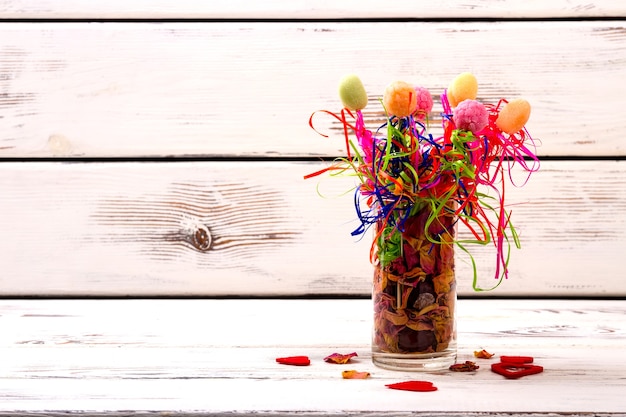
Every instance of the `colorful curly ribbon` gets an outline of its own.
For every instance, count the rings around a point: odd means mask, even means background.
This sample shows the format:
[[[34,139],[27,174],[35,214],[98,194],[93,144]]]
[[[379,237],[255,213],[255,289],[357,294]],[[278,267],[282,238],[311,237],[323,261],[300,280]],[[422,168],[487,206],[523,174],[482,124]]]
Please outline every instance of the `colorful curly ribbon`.
[[[434,244],[442,243],[443,230],[436,234],[428,232],[443,212],[454,212],[458,224],[465,226],[473,238],[453,241],[469,257],[474,271],[472,287],[476,291],[494,290],[508,275],[508,265],[512,239],[516,247],[520,247],[518,235],[511,221],[511,211],[505,210],[505,185],[508,179],[515,186],[511,171],[518,166],[529,174],[539,169],[539,161],[534,152],[535,144],[529,133],[525,129],[510,135],[502,132],[495,123],[504,100],[495,105],[486,105],[489,115],[488,125],[475,135],[471,131],[458,129],[455,124],[445,90],[442,95],[444,135],[436,138],[427,133],[427,127],[412,115],[403,118],[391,117],[376,132],[366,129],[361,110],[353,112],[344,108],[339,115],[325,110],[320,111],[335,118],[343,125],[347,157],[338,159],[328,167],[304,177],[309,178],[332,171],[342,174],[349,171],[361,181],[354,195],[355,208],[360,224],[351,235],[362,235],[374,224],[383,222],[372,247],[372,258],[376,240],[383,234],[392,235],[394,231],[404,232],[405,221],[423,207],[430,206],[430,215],[425,224],[426,237]],[[476,264],[466,244],[495,245],[496,259],[495,286],[485,289],[478,287]],[[317,112],[310,117],[310,126],[314,129],[313,118]],[[386,254],[390,259],[397,255],[392,251]],[[352,133],[357,139],[356,145],[350,137]]]

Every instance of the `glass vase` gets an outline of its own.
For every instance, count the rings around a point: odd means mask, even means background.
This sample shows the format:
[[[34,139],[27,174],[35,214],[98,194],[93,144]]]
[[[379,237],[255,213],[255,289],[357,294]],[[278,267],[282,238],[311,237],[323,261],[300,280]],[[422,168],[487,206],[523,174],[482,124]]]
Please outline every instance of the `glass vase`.
[[[455,217],[453,207],[447,206],[433,214],[433,208],[426,204],[420,208],[417,204],[410,213],[395,213],[395,223],[379,221],[375,226],[373,295],[374,313],[372,355],[374,364],[383,368],[397,370],[421,370],[425,371],[446,369],[455,362],[457,353],[455,312],[456,294],[456,284],[454,266],[454,253]]]

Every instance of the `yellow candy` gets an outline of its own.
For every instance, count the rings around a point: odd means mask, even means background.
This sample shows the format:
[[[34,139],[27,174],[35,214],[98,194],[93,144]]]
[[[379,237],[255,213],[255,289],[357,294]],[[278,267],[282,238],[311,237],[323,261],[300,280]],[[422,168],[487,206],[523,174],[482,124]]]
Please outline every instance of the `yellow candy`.
[[[451,107],[456,107],[461,102],[467,99],[474,100],[477,98],[478,84],[474,75],[468,72],[464,72],[455,77],[450,84],[447,90],[447,97]]]
[[[496,124],[504,133],[513,134],[519,132],[524,127],[528,120],[530,115],[531,107],[528,101],[520,98],[509,102],[501,109],[497,119],[496,120]]]
[[[350,110],[360,110],[366,107],[368,100],[367,94],[363,85],[359,77],[353,74],[351,74],[343,77],[340,82],[339,87],[339,96],[344,106]]]

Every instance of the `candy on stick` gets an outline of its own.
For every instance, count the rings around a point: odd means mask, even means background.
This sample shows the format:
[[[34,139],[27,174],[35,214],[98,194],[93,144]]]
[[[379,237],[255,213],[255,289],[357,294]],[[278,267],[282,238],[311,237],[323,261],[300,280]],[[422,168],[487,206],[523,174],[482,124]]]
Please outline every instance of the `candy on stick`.
[[[339,95],[344,107],[350,110],[361,110],[367,106],[368,102],[368,97],[365,89],[359,77],[353,74],[343,76],[339,84]]]
[[[430,113],[433,107],[433,101],[431,93],[425,88],[421,86],[416,86],[415,91],[417,98],[417,108],[414,115],[418,120],[422,120],[426,118]]]
[[[528,101],[520,98],[507,102],[500,111],[495,124],[504,132],[510,135],[518,132],[523,129],[530,116],[531,107]]]
[[[416,92],[415,87],[403,81],[395,81],[386,88],[383,97],[383,104],[389,115],[393,115],[399,118],[404,118],[414,113],[418,108],[418,96]]]
[[[470,131],[475,135],[476,135],[488,125],[488,112],[484,105],[476,100],[466,99],[459,103],[453,112],[453,117],[457,128],[461,130]]]
[[[477,79],[472,73],[464,72],[455,77],[450,84],[447,90],[447,98],[452,108],[456,107],[461,101],[468,99],[473,100],[477,98],[478,84]]]

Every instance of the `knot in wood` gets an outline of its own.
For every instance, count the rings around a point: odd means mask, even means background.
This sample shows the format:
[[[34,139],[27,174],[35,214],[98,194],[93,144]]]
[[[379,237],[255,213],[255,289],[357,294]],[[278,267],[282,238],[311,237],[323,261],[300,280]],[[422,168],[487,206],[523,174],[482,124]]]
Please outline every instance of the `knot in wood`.
[[[210,249],[212,245],[213,241],[211,234],[208,228],[204,225],[197,225],[193,232],[191,242],[195,248],[201,251],[206,251]]]

